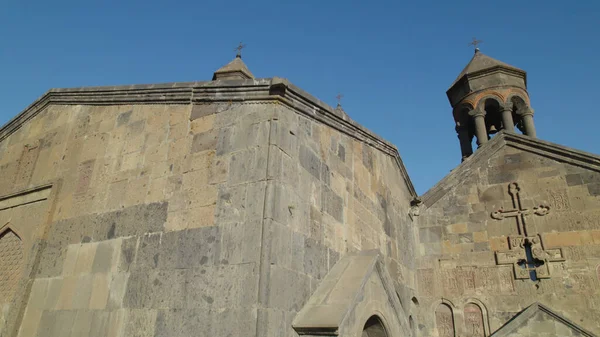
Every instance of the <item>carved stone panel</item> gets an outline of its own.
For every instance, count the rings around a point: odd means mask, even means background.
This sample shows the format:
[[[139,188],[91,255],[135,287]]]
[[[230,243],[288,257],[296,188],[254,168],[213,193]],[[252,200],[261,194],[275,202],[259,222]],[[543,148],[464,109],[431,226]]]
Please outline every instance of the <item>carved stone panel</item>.
[[[438,307],[435,312],[436,326],[439,337],[455,337],[455,327],[453,313],[451,308],[447,305],[442,303]]]
[[[9,230],[1,234],[0,235],[0,304],[9,303],[15,293],[23,268],[23,259],[24,261],[22,242],[20,238],[15,233]]]
[[[434,274],[432,269],[420,269],[417,271],[417,275],[419,283],[419,289],[421,293],[432,294],[433,294],[435,290],[434,287]]]
[[[557,211],[563,211],[568,210],[572,207],[570,207],[569,197],[566,190],[546,190],[549,198],[550,207]]]
[[[86,192],[90,184],[92,178],[95,160],[88,160],[88,161],[81,163],[78,168],[78,180],[76,188],[75,194],[82,194]]]
[[[481,337],[485,336],[483,316],[483,313],[480,307],[476,304],[472,303],[468,303],[465,307],[464,311],[465,329],[466,336],[471,337]]]
[[[29,145],[29,144],[24,147],[18,166],[18,170],[16,179],[15,183],[17,186],[26,185],[28,184],[32,174],[38,157],[39,151],[39,146],[35,145]]]

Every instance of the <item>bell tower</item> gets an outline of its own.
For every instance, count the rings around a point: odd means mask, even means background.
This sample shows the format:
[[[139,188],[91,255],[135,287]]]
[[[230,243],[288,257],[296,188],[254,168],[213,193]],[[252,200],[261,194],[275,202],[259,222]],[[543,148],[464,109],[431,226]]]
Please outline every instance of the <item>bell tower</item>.
[[[480,52],[479,48],[475,48],[475,53],[473,57],[448,90],[447,95],[453,110],[453,115],[461,148],[462,161],[473,153],[472,140],[476,136],[478,148],[487,142],[491,135],[501,130],[508,132],[515,132],[515,127],[524,134],[532,137],[536,137],[533,115],[527,90],[527,80],[525,71],[492,58]]]

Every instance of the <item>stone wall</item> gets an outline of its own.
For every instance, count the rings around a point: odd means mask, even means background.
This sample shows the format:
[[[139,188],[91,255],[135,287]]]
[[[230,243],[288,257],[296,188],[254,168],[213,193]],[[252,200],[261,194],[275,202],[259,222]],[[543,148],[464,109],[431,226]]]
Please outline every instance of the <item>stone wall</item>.
[[[417,322],[421,328],[421,335],[454,336],[449,332],[454,329],[457,334],[478,335],[493,332],[524,308],[537,301],[564,314],[567,318],[596,333],[600,332],[600,283],[598,269],[600,261],[600,174],[573,159],[570,163],[556,160],[552,154],[539,155],[509,146],[502,146],[494,153],[493,147],[476,154],[477,163],[472,164],[468,161],[456,169],[461,176],[452,174],[440,183],[447,191],[440,194],[434,189],[424,196],[424,206],[418,219],[419,233],[417,282],[418,286],[419,315]],[[511,239],[520,236],[517,221],[508,211],[519,208],[529,210],[523,218],[528,237],[535,237],[532,253],[545,263],[536,269],[538,281],[531,280],[528,272],[515,263],[526,258],[524,249]],[[449,317],[443,316],[446,311],[450,312]]]
[[[40,232],[33,257],[39,258],[30,274],[24,273],[21,282],[31,289],[15,297],[14,302],[28,303],[17,314],[12,310],[0,336],[16,336],[15,323],[22,319],[18,336],[176,336],[202,332],[208,335],[232,335],[245,334],[256,329],[259,256],[266,182],[268,123],[273,110],[269,104],[232,104],[197,105],[117,105],[111,106],[51,105],[0,143],[1,189],[3,196],[32,187],[50,184],[53,194],[46,202],[51,205],[49,213],[26,218],[27,212],[16,213],[22,206],[13,207],[13,223],[27,222],[31,231]]]
[[[261,101],[197,102],[199,104],[71,105],[50,105],[0,142],[1,198],[43,185],[51,192],[44,200],[46,213],[12,217],[14,223],[25,222],[37,236],[28,242],[30,268],[21,279],[22,291],[13,298],[21,307],[11,311],[0,335],[12,337],[82,335],[114,336],[247,335],[294,335],[290,322],[338,259],[346,253],[376,248],[381,251],[399,291],[401,301],[408,302],[414,291],[414,235],[408,216],[409,202],[414,194],[394,150],[341,114],[335,123],[317,122],[319,116],[308,116],[289,106],[290,101],[270,99]]]
[[[387,267],[395,281],[403,303],[409,303],[414,272],[414,234],[408,214],[411,195],[394,157],[384,153],[336,127],[312,120],[284,107],[272,122],[270,135],[266,217],[263,237],[263,257],[259,303],[266,308],[259,312],[259,336],[273,336],[296,335],[291,329],[292,320],[328,272],[341,256],[354,251],[379,249],[385,257]]]

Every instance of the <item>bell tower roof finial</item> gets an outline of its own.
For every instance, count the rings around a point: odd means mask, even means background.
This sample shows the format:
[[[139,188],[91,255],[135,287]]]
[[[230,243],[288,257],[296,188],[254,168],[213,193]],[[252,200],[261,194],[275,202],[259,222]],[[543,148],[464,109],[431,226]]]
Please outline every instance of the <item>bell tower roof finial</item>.
[[[478,46],[480,44],[484,42],[483,40],[478,40],[474,37],[473,36],[471,43],[470,41],[469,46],[474,46],[474,51],[476,55],[480,50]]]
[[[241,54],[242,50],[243,49],[247,46],[241,42],[240,42],[238,46],[233,50],[236,51],[236,58],[241,58]]]
[[[238,46],[233,50],[236,51],[236,56],[231,62],[217,70],[213,75],[213,80],[236,80],[253,79],[254,77],[253,75],[242,60],[241,56],[241,52],[245,45],[240,42]]]

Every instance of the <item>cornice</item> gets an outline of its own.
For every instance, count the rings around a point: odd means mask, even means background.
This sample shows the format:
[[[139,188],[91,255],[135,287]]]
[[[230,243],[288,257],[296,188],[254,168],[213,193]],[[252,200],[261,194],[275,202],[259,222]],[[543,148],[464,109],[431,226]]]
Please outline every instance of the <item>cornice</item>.
[[[207,104],[215,102],[232,102],[259,103],[278,102],[287,106],[296,112],[323,123],[347,135],[379,150],[393,157],[412,196],[417,196],[416,192],[396,147],[371,131],[358,124],[342,111],[335,109],[282,78],[275,78],[236,80],[225,80],[144,85],[72,88],[68,89],[51,89],[0,128],[0,141],[2,141],[28,121],[36,116],[50,104],[63,105],[174,104]]]

